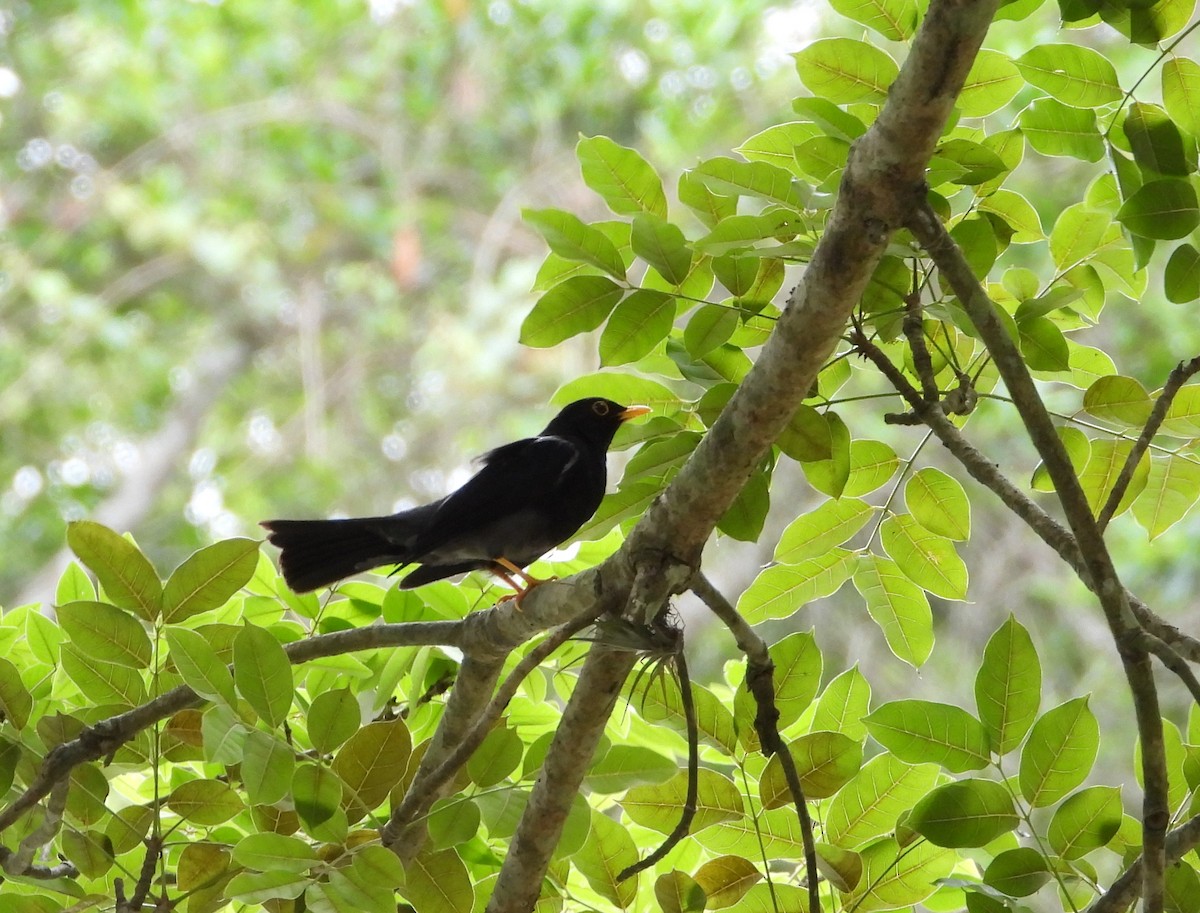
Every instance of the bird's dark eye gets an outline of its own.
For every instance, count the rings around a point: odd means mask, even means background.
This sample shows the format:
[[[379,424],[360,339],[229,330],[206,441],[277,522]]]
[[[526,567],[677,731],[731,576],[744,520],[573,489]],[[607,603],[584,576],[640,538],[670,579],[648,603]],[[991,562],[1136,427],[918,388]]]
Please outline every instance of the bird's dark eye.
[[[603,401],[598,401],[592,404],[593,412],[599,416],[606,416],[609,412],[609,407],[607,403]]]

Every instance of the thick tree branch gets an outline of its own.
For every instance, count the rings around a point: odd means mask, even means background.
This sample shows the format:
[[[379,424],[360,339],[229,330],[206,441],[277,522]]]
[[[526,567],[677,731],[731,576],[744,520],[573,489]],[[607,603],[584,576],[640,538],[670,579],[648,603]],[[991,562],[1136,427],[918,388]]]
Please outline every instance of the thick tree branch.
[[[460,768],[464,765],[490,732],[526,677],[568,639],[595,621],[594,615],[585,613],[552,631],[542,642],[533,648],[519,661],[481,713],[474,718],[470,729],[456,742],[437,766],[422,774],[418,788],[411,787],[400,804],[394,809],[381,834],[383,845],[395,848],[413,822],[425,815]],[[478,682],[486,681],[486,674],[477,675]]]
[[[1142,633],[1082,487],[1021,354],[1000,321],[990,299],[931,207],[925,202],[914,211],[909,226],[947,280],[986,344],[1023,422],[1048,471],[1113,636],[1131,689],[1141,742],[1145,790],[1143,800],[1144,866],[1143,898],[1148,913],[1162,910],[1166,828],[1169,822],[1166,762],[1157,692]]]
[[[997,0],[933,0],[880,116],[853,148],[830,220],[807,269],[753,368],[689,460],[637,525],[618,554],[635,581],[655,581],[644,596],[634,595],[630,616],[644,621],[665,604],[665,597],[686,585],[698,565],[701,549],[759,461],[793,415],[843,331],[890,238],[907,219],[915,202],[923,198],[924,171],[997,7]],[[598,658],[598,647],[590,654],[509,853],[498,879],[488,913],[531,910],[572,797],[612,706],[610,699],[632,663],[605,653]],[[661,566],[669,569],[678,581],[663,580],[649,570]],[[620,586],[607,572],[613,558],[601,568],[601,579]]]

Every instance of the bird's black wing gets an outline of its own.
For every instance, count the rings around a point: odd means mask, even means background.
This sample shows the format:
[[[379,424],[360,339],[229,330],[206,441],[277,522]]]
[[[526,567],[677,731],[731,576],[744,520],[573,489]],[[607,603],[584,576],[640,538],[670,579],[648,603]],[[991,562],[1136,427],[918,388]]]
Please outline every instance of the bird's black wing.
[[[524,510],[541,508],[552,501],[559,486],[568,480],[572,470],[584,456],[582,448],[573,441],[557,436],[546,435],[515,441],[488,452],[481,457],[483,467],[460,488],[444,499],[428,526],[412,548],[415,555],[429,552],[460,539],[469,537]]]

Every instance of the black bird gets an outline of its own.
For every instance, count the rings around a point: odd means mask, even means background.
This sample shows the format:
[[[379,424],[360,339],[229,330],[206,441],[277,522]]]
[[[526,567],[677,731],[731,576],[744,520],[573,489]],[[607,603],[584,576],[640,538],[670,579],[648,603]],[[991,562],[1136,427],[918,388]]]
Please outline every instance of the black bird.
[[[280,568],[289,587],[297,592],[309,591],[359,572],[386,565],[421,565],[401,579],[400,588],[411,588],[475,569],[489,569],[517,591],[518,601],[537,582],[522,569],[571,536],[593,515],[604,495],[606,484],[606,453],[620,424],[650,411],[646,406],[622,406],[608,399],[596,397],[576,401],[563,408],[539,435],[499,447],[481,456],[482,468],[458,490],[435,502],[388,516],[329,520],[269,520],[260,524],[270,531],[267,540],[281,549]],[[518,576],[528,585],[523,589],[512,577]]]

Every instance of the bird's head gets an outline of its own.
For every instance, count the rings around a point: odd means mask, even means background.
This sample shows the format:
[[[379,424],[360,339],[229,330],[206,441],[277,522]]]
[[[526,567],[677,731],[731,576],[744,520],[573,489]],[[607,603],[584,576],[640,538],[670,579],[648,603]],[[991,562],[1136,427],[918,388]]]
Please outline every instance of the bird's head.
[[[620,425],[624,422],[651,411],[649,407],[637,405],[627,407],[602,397],[591,397],[573,402],[564,407],[547,426],[541,434],[579,438],[607,449]]]

